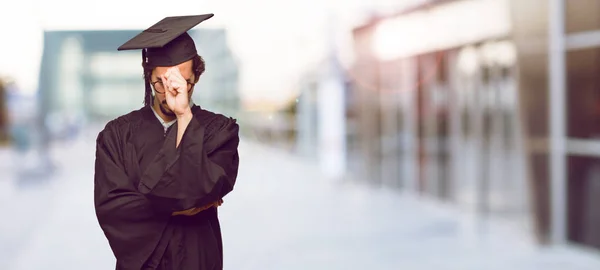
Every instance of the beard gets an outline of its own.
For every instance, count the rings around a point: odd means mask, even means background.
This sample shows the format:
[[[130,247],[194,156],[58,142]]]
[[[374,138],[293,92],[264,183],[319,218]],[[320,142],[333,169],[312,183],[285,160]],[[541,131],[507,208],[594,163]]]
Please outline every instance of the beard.
[[[174,117],[175,115],[175,113],[170,109],[169,108],[167,103],[165,99],[159,106],[159,108],[161,111],[165,116]]]

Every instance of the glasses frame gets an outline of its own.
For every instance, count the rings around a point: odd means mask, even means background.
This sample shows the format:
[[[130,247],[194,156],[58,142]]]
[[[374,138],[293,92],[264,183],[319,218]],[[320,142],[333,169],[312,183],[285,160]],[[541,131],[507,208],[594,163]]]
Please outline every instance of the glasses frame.
[[[159,83],[162,85],[162,80],[159,79],[159,80],[152,82],[151,80],[150,82],[154,91],[158,94],[165,94],[166,92],[166,90],[162,92],[157,90],[156,85],[154,84]],[[196,83],[193,83],[186,81],[187,83],[188,93],[192,90]],[[162,87],[164,88],[164,84]]]

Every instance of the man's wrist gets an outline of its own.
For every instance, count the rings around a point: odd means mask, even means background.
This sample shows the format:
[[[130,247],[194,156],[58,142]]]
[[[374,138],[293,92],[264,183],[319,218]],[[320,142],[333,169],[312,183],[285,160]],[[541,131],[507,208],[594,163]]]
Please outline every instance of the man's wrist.
[[[179,114],[176,116],[178,121],[190,121],[193,117],[191,110],[191,108],[187,108],[184,113],[180,114]]]

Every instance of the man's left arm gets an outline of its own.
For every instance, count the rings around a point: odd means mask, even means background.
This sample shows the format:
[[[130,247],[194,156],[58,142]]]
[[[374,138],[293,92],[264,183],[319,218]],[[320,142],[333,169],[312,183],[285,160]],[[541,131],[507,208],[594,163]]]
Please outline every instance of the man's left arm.
[[[176,127],[169,133],[161,150],[142,177],[138,188],[157,208],[170,207],[173,212],[185,210],[197,207],[202,207],[218,201],[233,190],[237,178],[239,162],[238,146],[239,142],[239,126],[235,120],[220,116],[211,123],[213,128],[206,130],[206,123],[200,123],[196,116],[192,116],[187,121],[179,119],[176,123]]]

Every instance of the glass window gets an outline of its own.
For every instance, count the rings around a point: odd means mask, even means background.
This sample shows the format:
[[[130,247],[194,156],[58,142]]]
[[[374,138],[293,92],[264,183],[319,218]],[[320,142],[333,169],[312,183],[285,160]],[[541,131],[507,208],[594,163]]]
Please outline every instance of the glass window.
[[[89,95],[87,99],[93,116],[113,118],[140,108],[143,103],[144,91],[145,87],[142,75],[143,71],[140,62],[139,52],[126,52],[122,54],[119,52],[96,52],[89,55],[89,69],[87,74],[89,86]]]
[[[566,9],[565,20],[566,22],[565,29],[567,33],[572,33],[584,31],[600,30],[600,1],[596,0],[564,0]]]
[[[600,137],[600,48],[571,51],[567,53],[567,84],[568,136],[579,138],[587,138]]]
[[[58,64],[59,69],[57,85],[58,98],[56,100],[56,105],[63,110],[73,113],[81,111],[83,91],[81,71],[83,68],[83,53],[81,41],[73,37],[65,39],[64,41],[60,55],[60,60]]]
[[[419,71],[419,108],[418,116],[420,127],[420,150],[422,171],[421,180],[425,191],[444,199],[449,198],[449,174],[448,159],[449,155],[447,143],[448,138],[449,120],[447,111],[448,101],[449,82],[447,74],[448,70],[447,56],[446,52],[426,54],[418,58],[420,66]]]
[[[568,158],[568,218],[568,234],[569,240],[581,244],[593,247],[600,248],[600,211],[597,210],[600,205],[600,167],[600,159],[593,157],[580,157],[572,156]]]
[[[114,118],[140,108],[142,104],[144,93],[144,85],[142,79],[138,82],[125,83],[117,82],[105,82],[97,84],[92,87],[90,92],[91,110],[92,115],[102,117]]]
[[[143,70],[141,64],[141,59],[139,51],[132,51],[130,52],[99,52],[90,55],[89,65],[91,74],[95,77],[99,79],[130,78],[138,78],[141,80],[143,74]]]

